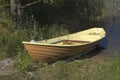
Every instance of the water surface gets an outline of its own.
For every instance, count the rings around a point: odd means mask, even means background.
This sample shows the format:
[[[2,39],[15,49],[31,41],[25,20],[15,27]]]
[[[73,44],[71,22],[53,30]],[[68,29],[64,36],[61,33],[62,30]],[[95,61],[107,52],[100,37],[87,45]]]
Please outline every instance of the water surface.
[[[88,53],[90,54],[93,53],[94,54],[95,53],[96,55],[90,58],[96,59],[110,57],[116,56],[120,55],[120,18],[118,17],[114,18],[116,19],[111,19],[104,28],[106,32],[106,36],[100,43],[101,46],[105,48],[104,49],[100,49],[100,50],[101,51],[96,54],[95,52],[99,49],[97,49],[93,52]]]

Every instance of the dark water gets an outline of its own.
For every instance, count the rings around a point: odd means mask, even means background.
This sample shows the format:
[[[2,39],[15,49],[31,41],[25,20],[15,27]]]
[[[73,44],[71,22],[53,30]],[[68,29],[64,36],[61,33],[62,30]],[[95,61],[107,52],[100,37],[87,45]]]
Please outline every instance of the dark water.
[[[118,53],[119,55],[120,51],[120,18],[116,18],[116,20],[108,24],[109,26],[107,29],[107,25],[105,29],[107,33],[107,36],[106,37],[108,41],[107,40],[108,44],[106,47],[106,48],[105,52],[112,56],[113,55],[115,54],[113,53]]]
[[[104,28],[106,32],[106,36],[100,43],[101,46],[105,48],[100,48],[102,49],[99,48],[89,53],[90,54],[88,55],[93,54],[90,58],[95,59],[100,59],[108,57],[112,57],[120,55],[120,18],[118,17],[114,18],[116,19],[111,19]]]

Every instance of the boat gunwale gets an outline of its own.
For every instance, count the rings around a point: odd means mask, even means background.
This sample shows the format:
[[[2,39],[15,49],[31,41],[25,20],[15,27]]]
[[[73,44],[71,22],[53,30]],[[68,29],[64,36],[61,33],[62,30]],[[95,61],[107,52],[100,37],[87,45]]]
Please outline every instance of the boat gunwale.
[[[34,43],[30,42],[24,41],[22,43],[25,45],[34,45],[43,46],[47,46],[60,47],[73,47],[77,46],[75,47],[79,46],[83,46],[94,43],[94,42],[98,42],[99,41],[105,37],[106,33],[102,35],[101,38],[98,39],[94,41],[90,41],[89,43],[81,44],[74,44],[70,45],[72,44],[66,45],[55,44],[47,43],[41,43],[40,41],[32,42]],[[55,38],[59,38],[72,35],[79,33],[81,33],[79,32],[77,32],[75,33],[63,36],[57,37]],[[98,28],[99,29],[104,29],[102,28]],[[81,31],[82,32],[87,30],[85,30]],[[92,28],[92,29],[96,29],[96,28]],[[52,39],[54,39],[53,37]],[[89,30],[89,29],[88,28],[88,30]],[[48,40],[49,40],[49,39],[48,38]],[[44,40],[43,39],[43,41],[44,41]]]
[[[25,42],[21,42],[25,45],[31,45],[42,46],[46,46],[59,47],[72,47],[83,46],[97,42],[101,40],[102,38],[98,40],[96,40],[96,41],[84,44],[80,44],[70,45],[65,45],[53,44],[40,43],[35,43]]]

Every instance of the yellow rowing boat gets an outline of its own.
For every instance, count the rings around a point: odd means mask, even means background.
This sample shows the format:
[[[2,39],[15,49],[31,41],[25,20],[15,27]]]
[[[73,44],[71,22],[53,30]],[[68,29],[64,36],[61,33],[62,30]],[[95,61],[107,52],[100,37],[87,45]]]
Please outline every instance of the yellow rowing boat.
[[[103,28],[92,28],[90,29],[89,29],[79,32],[73,34],[67,35],[60,37],[58,37],[46,40],[38,41],[22,42],[24,45],[30,56],[34,59],[38,61],[45,62],[49,62],[65,57],[77,54],[77,53],[81,53],[90,49],[91,48],[96,46],[100,40],[104,38],[106,34]]]

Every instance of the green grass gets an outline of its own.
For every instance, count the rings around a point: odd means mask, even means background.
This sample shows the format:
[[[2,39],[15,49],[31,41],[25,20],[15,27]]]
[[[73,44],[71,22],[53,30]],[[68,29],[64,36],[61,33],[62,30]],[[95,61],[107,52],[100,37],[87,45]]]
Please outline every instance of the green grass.
[[[33,71],[33,72],[35,75],[35,77],[31,77],[31,76],[27,74],[27,71],[21,72],[16,73],[8,76],[0,76],[0,80],[120,80],[120,57],[115,58],[106,60],[103,62],[97,62],[89,60],[75,60],[71,62],[59,61],[55,63],[49,65],[45,65],[42,67],[37,67],[39,68]],[[40,64],[39,62],[38,65]]]
[[[32,39],[37,40],[35,41],[40,40],[47,39],[51,38],[65,35],[70,33],[70,31],[68,29],[64,28],[64,26],[56,24],[52,25],[45,25],[39,26],[40,25],[35,26],[40,28],[35,29],[37,28],[32,28],[28,29],[24,28],[25,29],[21,30],[14,28],[8,29],[10,28],[4,27],[1,23],[0,25],[0,35],[1,33],[0,40],[0,45],[1,43],[0,51],[1,53],[0,58],[3,59],[8,57],[12,57],[17,55],[18,52],[24,52],[24,48],[22,42],[23,41],[30,41]]]
[[[30,59],[32,58],[29,56],[24,48],[23,43],[22,45],[22,41],[31,41],[31,39],[34,39],[35,41],[40,40],[52,38],[65,35],[69,34],[70,32],[66,27],[65,29],[64,25],[60,25],[56,24],[52,25],[37,25],[37,23],[35,27],[34,25],[34,28],[27,29],[25,28],[22,30],[17,29],[13,27],[12,27],[10,31],[9,28],[5,27],[1,24],[0,25],[0,35],[1,33],[0,40],[0,45],[1,43],[0,52],[0,59],[5,59],[10,57],[14,58],[17,62],[17,66],[16,64],[17,69],[23,70],[29,68],[33,63],[34,65],[34,61]],[[13,23],[8,23],[11,24]]]

